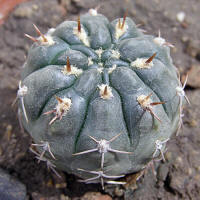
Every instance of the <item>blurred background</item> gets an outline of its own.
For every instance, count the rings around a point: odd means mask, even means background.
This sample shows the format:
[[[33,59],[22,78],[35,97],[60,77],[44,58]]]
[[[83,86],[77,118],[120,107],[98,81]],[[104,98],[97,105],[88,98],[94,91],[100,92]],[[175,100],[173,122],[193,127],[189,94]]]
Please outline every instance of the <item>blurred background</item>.
[[[200,0],[154,0],[0,0],[0,200],[7,199],[3,195],[6,190],[11,200],[70,200],[68,199],[99,200],[121,199],[130,200],[153,200],[158,199],[166,200],[189,199],[195,200],[200,199]],[[166,155],[167,163],[155,163],[156,175],[152,173],[151,168],[136,184],[137,174],[125,176],[126,186],[120,186],[106,185],[105,191],[102,191],[100,185],[85,185],[77,182],[77,178],[71,175],[58,171],[62,178],[60,179],[51,171],[47,169],[46,165],[42,162],[38,164],[33,155],[29,150],[31,139],[27,133],[23,133],[20,129],[17,117],[17,109],[10,106],[15,99],[22,65],[25,60],[28,50],[32,42],[24,37],[24,33],[34,36],[36,36],[33,26],[34,22],[44,34],[50,27],[55,27],[64,20],[76,20],[78,15],[86,13],[91,8],[98,8],[98,12],[104,14],[110,20],[120,17],[128,10],[128,16],[132,18],[136,24],[140,24],[140,28],[146,31],[146,34],[151,34],[157,36],[160,29],[161,36],[176,47],[171,50],[171,54],[175,65],[179,70],[182,76],[183,82],[187,72],[189,76],[186,88],[186,93],[192,105],[185,105],[184,112],[184,126],[178,137],[173,137],[168,143]]]

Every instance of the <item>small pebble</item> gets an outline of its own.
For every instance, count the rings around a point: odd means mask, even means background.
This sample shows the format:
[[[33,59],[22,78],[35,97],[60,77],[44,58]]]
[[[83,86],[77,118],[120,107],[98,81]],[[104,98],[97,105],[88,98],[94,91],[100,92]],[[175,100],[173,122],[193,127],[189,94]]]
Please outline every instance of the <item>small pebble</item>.
[[[169,171],[169,166],[168,166],[164,164],[163,164],[161,165],[160,165],[158,169],[158,173],[157,176],[160,181],[165,181]]]
[[[0,145],[0,156],[2,156],[3,152],[2,148],[1,147]]]
[[[26,198],[26,189],[25,185],[20,182],[14,178],[9,174],[5,171],[1,169],[0,170],[0,200],[25,200]]]
[[[184,43],[189,41],[189,38],[187,36],[183,36],[181,39],[182,43],[183,41]]]
[[[199,80],[200,72],[200,65],[192,65],[190,68],[189,72],[188,70],[188,80],[187,85],[191,86],[193,88],[200,88],[200,78]],[[195,127],[196,125],[197,127],[197,123],[195,119],[193,123],[190,123],[190,125]]]
[[[178,22],[183,23],[184,21],[186,16],[184,12],[182,10],[181,12],[177,13],[176,18]]]
[[[109,195],[105,195],[98,192],[88,192],[84,194],[81,198],[81,200],[112,200],[112,199]]]
[[[115,195],[118,197],[122,197],[124,193],[124,190],[119,188],[120,187],[116,187],[115,190]]]
[[[67,184],[65,183],[58,183],[54,186],[58,189],[61,188],[66,188],[67,186]]]
[[[4,18],[3,14],[1,12],[0,15],[0,20]]]
[[[34,10],[38,10],[39,9],[38,5],[34,4],[32,7]]]
[[[61,200],[70,200],[70,198],[69,197],[64,195],[65,194],[61,194],[60,199]]]

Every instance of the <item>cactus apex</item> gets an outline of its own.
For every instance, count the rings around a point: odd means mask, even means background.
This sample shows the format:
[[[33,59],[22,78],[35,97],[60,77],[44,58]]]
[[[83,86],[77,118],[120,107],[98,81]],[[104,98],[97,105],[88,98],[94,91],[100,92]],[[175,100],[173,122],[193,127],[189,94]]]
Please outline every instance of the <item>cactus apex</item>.
[[[99,94],[100,92],[100,97],[103,99],[109,99],[113,97],[112,90],[108,85],[104,84],[98,86],[100,91]]]

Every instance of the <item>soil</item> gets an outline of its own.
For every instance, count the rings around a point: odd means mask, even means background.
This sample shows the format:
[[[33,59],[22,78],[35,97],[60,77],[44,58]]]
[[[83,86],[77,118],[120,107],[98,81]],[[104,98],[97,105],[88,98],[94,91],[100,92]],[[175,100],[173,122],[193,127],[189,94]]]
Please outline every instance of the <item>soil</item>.
[[[76,19],[78,15],[87,12],[89,8],[93,8],[100,6],[98,12],[104,14],[111,20],[123,15],[128,8],[128,14],[137,24],[141,24],[140,28],[146,30],[148,34],[157,35],[160,29],[161,35],[169,42],[176,46],[171,52],[175,64],[182,74],[186,74],[194,66],[200,69],[200,25],[199,21],[200,17],[200,0],[194,0],[128,0],[47,0],[43,1],[37,0],[33,0],[18,5],[0,27],[0,110],[0,167],[6,170],[13,176],[22,182],[27,187],[27,199],[34,200],[42,199],[40,200],[51,199],[58,200],[71,199],[118,199],[153,200],[158,199],[169,200],[186,199],[195,200],[200,199],[200,88],[200,84],[197,80],[193,86],[192,81],[197,78],[193,72],[189,78],[190,85],[186,86],[186,93],[192,105],[186,105],[184,111],[184,126],[178,137],[174,136],[167,144],[166,162],[155,163],[157,175],[154,175],[150,169],[137,183],[135,182],[137,175],[130,175],[125,178],[128,184],[124,186],[117,186],[106,185],[105,191],[102,191],[100,185],[86,185],[77,182],[77,178],[71,175],[59,171],[62,178],[60,179],[51,171],[47,169],[46,165],[42,162],[38,164],[33,155],[29,150],[31,139],[29,135],[21,130],[17,118],[17,109],[11,105],[16,96],[16,93],[20,76],[21,67],[24,61],[31,43],[28,39],[24,38],[24,33],[35,35],[32,23],[36,24],[42,32],[46,32],[50,27],[54,27],[66,19]],[[185,20],[177,19],[177,14],[181,12],[185,12]]]

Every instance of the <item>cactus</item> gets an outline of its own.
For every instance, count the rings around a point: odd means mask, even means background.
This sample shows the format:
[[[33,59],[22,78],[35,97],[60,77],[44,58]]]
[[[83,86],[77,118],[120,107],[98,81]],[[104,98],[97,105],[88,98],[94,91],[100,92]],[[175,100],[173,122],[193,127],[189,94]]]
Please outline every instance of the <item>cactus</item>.
[[[165,146],[171,135],[177,131],[181,123],[183,98],[186,97],[182,86],[178,78],[177,71],[172,62],[170,51],[171,44],[165,41],[161,36],[155,37],[144,34],[131,19],[125,16],[110,23],[107,18],[91,9],[88,13],[78,18],[77,22],[73,21],[65,21],[54,29],[50,29],[45,35],[34,25],[39,37],[35,38],[26,34],[34,42],[29,51],[28,56],[23,68],[18,97],[22,123],[24,127],[34,140],[38,152],[33,151],[39,160],[48,161],[52,166],[78,176],[86,183],[100,182],[104,187],[104,182],[112,184],[125,184],[114,180],[129,173],[137,172],[145,168],[153,159],[160,157],[164,160],[164,152]]]

